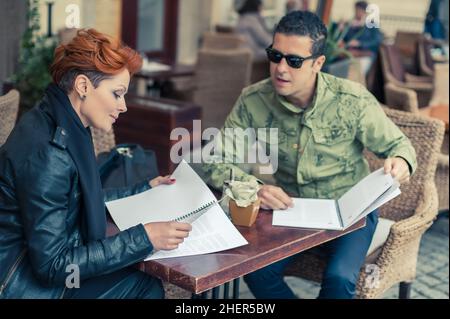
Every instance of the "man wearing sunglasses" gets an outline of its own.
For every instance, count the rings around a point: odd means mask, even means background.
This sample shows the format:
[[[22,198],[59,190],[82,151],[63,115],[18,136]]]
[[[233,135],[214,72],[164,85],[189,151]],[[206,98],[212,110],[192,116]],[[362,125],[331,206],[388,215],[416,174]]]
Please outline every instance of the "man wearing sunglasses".
[[[370,172],[362,152],[365,147],[385,159],[385,173],[390,173],[401,183],[407,182],[417,166],[415,152],[407,137],[388,119],[376,99],[361,85],[320,72],[325,60],[324,53],[327,34],[326,27],[316,15],[310,12],[294,11],[283,17],[275,29],[272,45],[266,50],[270,65],[270,78],[245,89],[224,124],[224,128],[278,128],[279,167],[274,176],[278,186],[262,185],[258,193],[263,209],[285,209],[293,204],[289,195],[294,197],[336,199],[342,195]],[[365,227],[343,236],[320,247],[330,256],[324,273],[319,298],[354,298],[357,279],[378,221],[376,211],[368,215]],[[243,277],[256,298],[296,298],[283,279],[283,271],[292,258],[287,258]],[[239,169],[234,164],[204,164],[205,175],[209,183],[220,189],[231,167],[237,180],[250,180],[256,178]],[[228,144],[223,150],[228,155],[234,155],[237,142]]]

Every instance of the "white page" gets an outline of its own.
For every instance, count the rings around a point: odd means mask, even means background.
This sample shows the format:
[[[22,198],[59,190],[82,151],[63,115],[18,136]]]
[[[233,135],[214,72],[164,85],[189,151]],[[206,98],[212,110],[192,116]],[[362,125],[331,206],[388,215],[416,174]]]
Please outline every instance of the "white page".
[[[399,187],[399,183],[396,181],[394,181],[394,185],[390,186],[392,187],[382,195],[357,217],[351,224],[352,225],[358,221],[360,219],[366,216],[379,207],[398,196],[402,193]]]
[[[384,174],[384,168],[380,168],[364,178],[343,195],[338,201],[343,224],[345,228],[352,224],[360,215],[365,210],[388,189],[394,184],[394,180],[390,174]]]
[[[166,221],[172,220],[187,213],[197,209],[205,204],[217,200],[207,186],[189,165],[183,160],[178,166],[172,175],[176,180],[175,184],[171,185],[162,185],[136,195],[121,199],[108,202],[106,204],[116,225],[122,230],[136,225],[140,223],[144,224],[149,222]]]
[[[247,244],[248,243],[230,222],[219,205],[215,205],[208,212],[201,216],[192,223],[192,230],[189,236],[185,240],[177,249],[168,251],[159,251],[148,257],[146,260],[151,260],[167,258],[204,254],[230,249]],[[234,227],[228,227],[229,224]]]
[[[272,224],[276,226],[284,226],[319,229],[341,229],[341,227],[338,215],[336,211],[336,204],[335,200],[319,199],[315,199],[293,198],[294,207],[284,210],[274,210]]]
[[[176,179],[176,183],[172,185],[161,185],[139,194],[113,201],[107,202],[106,205],[114,221],[120,230],[124,230],[136,225],[160,221],[169,221],[199,208],[209,202],[216,201],[215,197],[206,185],[185,161],[182,161],[171,177]],[[214,228],[215,236],[220,239],[214,246],[209,249],[203,249],[201,253],[206,253],[229,249],[247,244],[245,239],[228,219],[220,206],[216,204],[204,214],[192,223],[193,229],[189,237],[189,241],[195,240],[202,232],[193,231],[201,228],[202,221],[206,221],[211,228]],[[170,257],[193,255],[198,253],[194,251],[185,251],[180,245],[179,248],[173,251]],[[214,242],[213,238],[210,242]],[[164,255],[162,251],[160,255]]]

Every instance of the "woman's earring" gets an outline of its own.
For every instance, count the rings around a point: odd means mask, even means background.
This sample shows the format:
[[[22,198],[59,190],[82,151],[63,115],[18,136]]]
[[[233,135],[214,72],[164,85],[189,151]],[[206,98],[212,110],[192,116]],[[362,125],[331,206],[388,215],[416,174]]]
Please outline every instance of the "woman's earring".
[[[87,96],[83,95],[79,97],[81,98],[80,99],[83,101],[87,98],[85,97]]]

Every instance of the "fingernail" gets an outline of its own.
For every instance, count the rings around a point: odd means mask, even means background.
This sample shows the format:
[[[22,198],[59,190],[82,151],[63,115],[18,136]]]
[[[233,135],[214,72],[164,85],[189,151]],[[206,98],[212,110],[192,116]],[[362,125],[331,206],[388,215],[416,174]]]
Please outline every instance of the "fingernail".
[[[172,179],[174,178],[170,179],[171,182],[175,182],[176,180],[177,179]]]

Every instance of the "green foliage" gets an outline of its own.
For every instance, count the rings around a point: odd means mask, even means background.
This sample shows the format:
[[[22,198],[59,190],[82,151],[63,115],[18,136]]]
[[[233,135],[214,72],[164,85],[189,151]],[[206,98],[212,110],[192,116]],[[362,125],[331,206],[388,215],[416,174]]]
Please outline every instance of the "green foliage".
[[[29,0],[29,8],[27,16],[28,20],[28,27],[22,37],[20,52],[19,51],[18,71],[10,78],[15,88],[18,89],[21,95],[21,106],[25,112],[33,107],[36,102],[39,101],[48,85],[52,81],[49,71],[49,67],[53,60],[54,51],[58,42],[54,38],[50,38],[37,34],[40,29],[39,0]]]
[[[343,28],[339,28],[337,23],[330,22],[327,29],[328,31],[328,35],[326,43],[325,55],[326,59],[326,64],[330,64],[339,60],[347,58],[352,58],[352,54],[346,49],[341,44],[350,27],[347,23]]]

